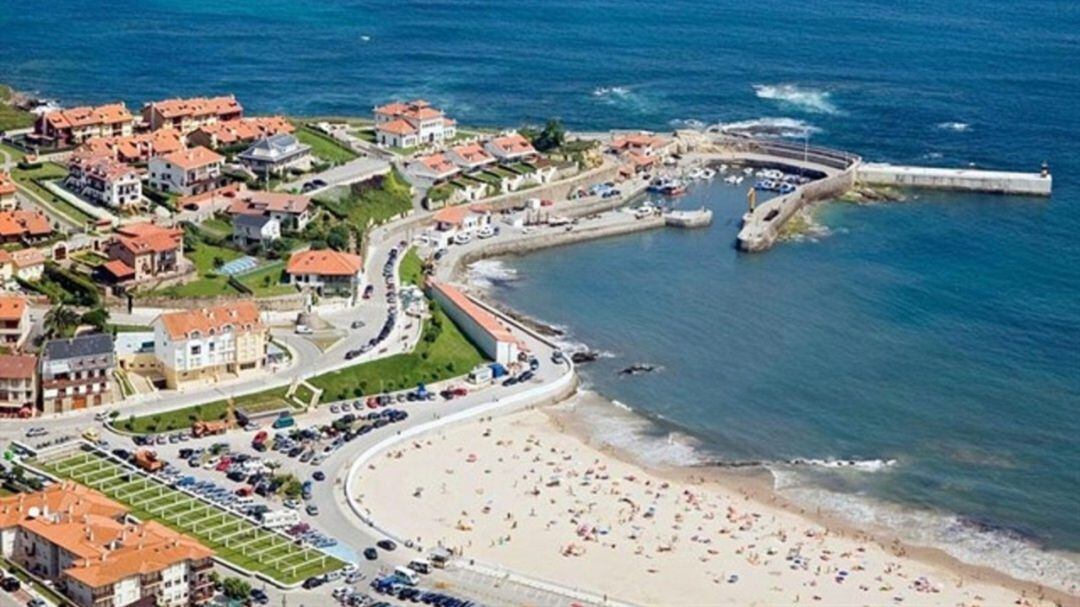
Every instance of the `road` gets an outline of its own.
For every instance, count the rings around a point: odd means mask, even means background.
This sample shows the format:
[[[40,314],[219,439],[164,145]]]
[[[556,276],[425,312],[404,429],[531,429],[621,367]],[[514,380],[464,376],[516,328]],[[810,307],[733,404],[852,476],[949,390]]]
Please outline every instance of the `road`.
[[[327,186],[306,192],[309,195],[314,195],[332,187],[356,183],[389,173],[391,169],[390,164],[383,160],[366,157],[361,157],[326,170],[283,185],[281,189],[291,191],[299,191],[304,183],[319,179],[327,183]]]

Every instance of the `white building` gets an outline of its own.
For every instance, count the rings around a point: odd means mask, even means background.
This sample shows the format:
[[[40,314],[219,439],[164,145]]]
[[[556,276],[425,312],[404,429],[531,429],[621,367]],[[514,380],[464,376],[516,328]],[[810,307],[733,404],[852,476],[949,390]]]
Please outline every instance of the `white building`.
[[[113,209],[131,209],[140,205],[142,198],[142,183],[139,173],[129,165],[119,161],[110,156],[100,155],[81,156],[77,155],[72,157],[68,165],[69,174],[65,182],[66,187],[88,201]]]
[[[375,108],[374,114],[377,145],[404,148],[414,147],[418,145],[448,141],[456,136],[456,122],[445,116],[443,112],[423,100],[415,100],[407,103],[395,102]]]
[[[223,180],[221,171],[225,158],[205,147],[195,147],[185,150],[181,150],[162,156],[157,156],[151,159],[149,165],[149,181],[152,187],[165,193],[178,193],[188,196],[213,190],[221,185]]]
[[[522,340],[514,335],[509,328],[492,313],[478,304],[454,287],[446,283],[430,282],[432,296],[442,307],[447,314],[486,355],[500,364],[507,365],[517,362],[519,354],[526,349]]]
[[[361,256],[327,249],[301,251],[293,254],[287,264],[286,271],[290,278],[291,283],[302,288],[314,290],[321,295],[335,295],[349,297],[355,297],[363,283],[363,262]]]
[[[259,140],[238,156],[240,162],[257,174],[264,176],[273,175],[281,175],[290,169],[305,170],[309,169],[311,164],[311,147],[298,141],[295,136],[285,133],[280,133]]]
[[[211,308],[164,313],[153,322],[155,355],[159,361],[168,387],[175,388],[182,383],[194,380],[216,381],[226,374],[237,374],[242,371],[262,368],[266,359],[267,330],[261,320],[259,311],[253,301],[247,300]]]
[[[233,220],[233,239],[236,244],[243,247],[259,244],[269,244],[281,237],[281,223],[275,218],[268,215],[237,215]]]

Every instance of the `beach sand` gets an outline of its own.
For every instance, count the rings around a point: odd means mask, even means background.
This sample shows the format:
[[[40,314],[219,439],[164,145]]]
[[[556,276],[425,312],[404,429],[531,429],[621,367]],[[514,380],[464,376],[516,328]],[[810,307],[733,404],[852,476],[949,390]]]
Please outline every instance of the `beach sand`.
[[[880,542],[864,534],[808,518],[761,490],[761,480],[725,481],[645,469],[601,446],[590,445],[568,427],[566,405],[467,422],[414,439],[381,455],[361,471],[356,496],[380,525],[430,548],[441,544],[481,563],[509,568],[519,573],[636,604],[659,605],[938,605],[951,607],[982,605],[1050,605],[1033,586],[1006,583],[994,572],[948,564],[948,557],[934,558],[935,551],[919,551],[920,557],[898,543]],[[1070,604],[1071,597],[1055,596],[1059,602]]]

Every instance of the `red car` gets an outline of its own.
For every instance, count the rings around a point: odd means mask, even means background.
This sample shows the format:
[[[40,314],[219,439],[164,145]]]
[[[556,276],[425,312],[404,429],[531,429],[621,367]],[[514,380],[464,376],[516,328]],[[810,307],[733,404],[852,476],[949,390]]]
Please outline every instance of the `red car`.
[[[249,486],[242,486],[235,491],[235,494],[240,497],[244,497],[249,496],[253,493],[253,488]]]
[[[222,458],[216,466],[215,469],[220,472],[223,472],[227,470],[231,462],[231,459],[226,457],[227,458]]]

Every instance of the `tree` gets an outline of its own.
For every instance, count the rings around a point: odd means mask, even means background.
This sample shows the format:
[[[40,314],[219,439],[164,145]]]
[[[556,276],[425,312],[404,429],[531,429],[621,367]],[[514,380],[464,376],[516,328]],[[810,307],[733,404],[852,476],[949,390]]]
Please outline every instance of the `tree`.
[[[562,146],[565,141],[565,129],[558,119],[550,119],[532,142],[534,146],[538,151],[545,152]]]
[[[99,331],[105,331],[109,321],[109,313],[104,307],[97,307],[81,315],[80,324],[90,325]]]
[[[247,598],[251,591],[251,585],[246,581],[236,577],[228,577],[223,580],[222,585],[224,594],[230,599],[239,600]]]
[[[212,261],[214,269],[219,269],[225,262],[224,258],[220,256],[215,256]]]
[[[43,321],[44,325],[45,333],[48,338],[67,337],[72,336],[80,321],[80,315],[72,309],[60,304],[50,309],[46,314]]]

